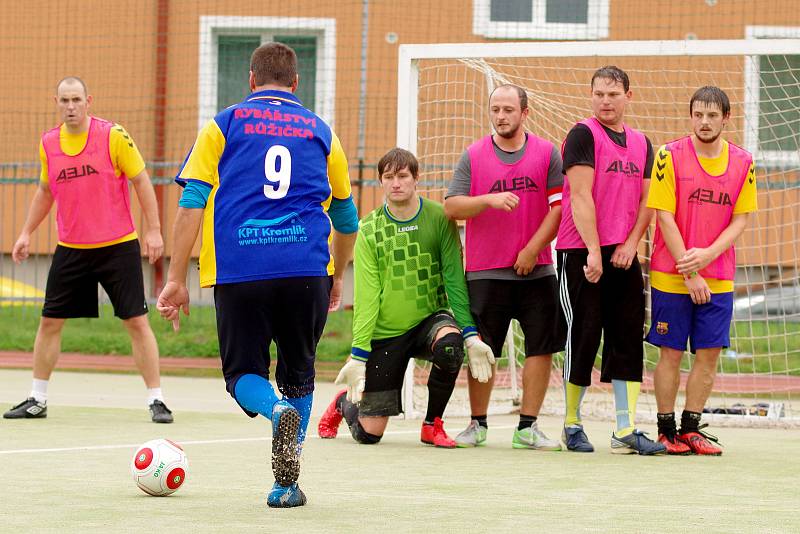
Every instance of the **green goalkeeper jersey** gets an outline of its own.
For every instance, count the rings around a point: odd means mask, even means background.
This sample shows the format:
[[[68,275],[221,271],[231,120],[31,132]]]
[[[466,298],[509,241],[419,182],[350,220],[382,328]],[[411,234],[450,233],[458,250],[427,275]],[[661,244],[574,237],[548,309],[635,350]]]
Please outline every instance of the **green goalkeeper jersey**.
[[[465,336],[477,331],[470,311],[463,267],[461,243],[455,223],[447,219],[441,204],[420,197],[418,213],[409,220],[401,221],[394,218],[385,205],[373,211],[361,221],[354,251],[354,296],[353,357],[365,361],[370,354],[372,340],[389,338],[404,334],[433,313],[451,309]]]

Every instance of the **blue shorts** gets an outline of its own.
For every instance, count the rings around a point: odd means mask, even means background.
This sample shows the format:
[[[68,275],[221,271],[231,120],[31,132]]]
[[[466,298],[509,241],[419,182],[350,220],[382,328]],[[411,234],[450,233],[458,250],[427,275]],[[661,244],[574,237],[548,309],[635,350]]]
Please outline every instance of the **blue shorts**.
[[[697,349],[728,347],[730,343],[730,327],[733,310],[733,292],[711,294],[711,302],[700,305],[694,304],[689,294],[678,294],[665,292],[652,288],[652,311],[651,326],[645,340],[656,346],[664,346],[685,352],[688,339],[691,352],[696,353]]]

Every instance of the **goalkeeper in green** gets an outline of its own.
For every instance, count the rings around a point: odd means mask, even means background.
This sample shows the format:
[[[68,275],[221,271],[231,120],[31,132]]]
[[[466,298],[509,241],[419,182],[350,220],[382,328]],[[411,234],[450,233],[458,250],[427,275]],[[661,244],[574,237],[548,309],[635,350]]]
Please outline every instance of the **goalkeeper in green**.
[[[362,219],[354,253],[355,286],[354,293],[353,343],[350,358],[339,373],[335,383],[346,385],[346,389],[339,392],[320,420],[318,430],[321,438],[335,438],[340,422],[344,418],[355,441],[364,444],[376,444],[382,439],[389,417],[401,413],[401,389],[409,358],[422,358],[432,363],[428,384],[428,406],[421,432],[422,443],[453,449],[457,444],[444,431],[442,417],[463,362],[465,343],[471,374],[482,383],[489,380],[494,359],[491,349],[479,338],[469,306],[463,267],[461,243],[455,223],[447,219],[441,204],[420,197],[417,192],[419,166],[416,157],[406,150],[395,148],[382,157],[378,164],[378,175],[387,202]]]

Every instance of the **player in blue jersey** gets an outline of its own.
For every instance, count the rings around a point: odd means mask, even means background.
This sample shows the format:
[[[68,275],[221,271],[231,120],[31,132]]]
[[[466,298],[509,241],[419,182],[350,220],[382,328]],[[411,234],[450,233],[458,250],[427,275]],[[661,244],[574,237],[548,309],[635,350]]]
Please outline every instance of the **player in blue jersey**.
[[[249,79],[251,94],[242,102],[225,109],[204,126],[175,180],[184,188],[174,226],[173,250],[167,282],[156,304],[160,314],[179,328],[179,311],[189,314],[189,296],[186,284],[187,263],[201,224],[203,229],[200,257],[200,286],[213,287],[222,367],[228,391],[250,417],[260,414],[273,422],[272,466],[276,481],[267,498],[270,507],[302,506],[307,499],[297,485],[300,453],[310,415],[314,385],[315,351],[329,311],[339,307],[345,269],[351,258],[359,221],[350,188],[347,161],[338,138],[321,118],[305,108],[294,94],[298,84],[296,57],[292,49],[280,43],[268,43],[256,49],[252,55]],[[273,340],[277,346],[276,380],[282,399],[277,395],[269,381],[269,346]]]

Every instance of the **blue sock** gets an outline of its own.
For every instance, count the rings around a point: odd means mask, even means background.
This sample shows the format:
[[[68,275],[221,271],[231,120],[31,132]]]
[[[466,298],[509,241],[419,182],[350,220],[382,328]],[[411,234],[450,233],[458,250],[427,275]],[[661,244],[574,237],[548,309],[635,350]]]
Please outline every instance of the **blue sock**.
[[[284,400],[293,406],[299,413],[301,417],[299,433],[298,434],[298,444],[302,445],[305,439],[307,428],[308,427],[311,413],[313,397],[313,392],[302,397],[296,398],[289,398],[284,396]]]
[[[641,384],[640,382],[636,382],[612,379],[612,383],[615,399],[617,427],[616,433],[618,437],[624,437],[631,434],[634,429],[634,419],[636,410],[636,406]]]
[[[268,380],[261,376],[253,374],[246,374],[239,378],[235,387],[235,397],[241,406],[252,412],[258,413],[271,420],[274,404],[279,400],[274,390],[272,385]]]

